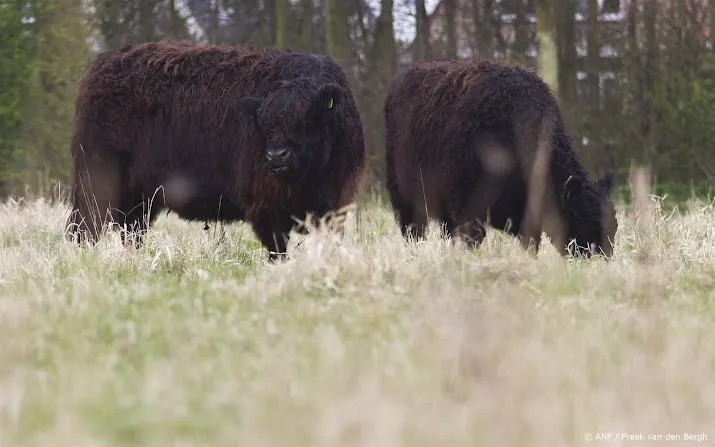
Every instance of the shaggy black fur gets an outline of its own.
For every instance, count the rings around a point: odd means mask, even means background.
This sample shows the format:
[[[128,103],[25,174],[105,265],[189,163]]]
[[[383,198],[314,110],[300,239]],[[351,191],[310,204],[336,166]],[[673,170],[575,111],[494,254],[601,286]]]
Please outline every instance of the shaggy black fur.
[[[612,254],[612,242],[617,229],[614,206],[609,197],[614,178],[611,173],[592,183],[579,161],[562,121],[558,105],[547,85],[533,72],[520,67],[487,60],[433,60],[413,64],[395,77],[390,87],[385,105],[387,184],[392,204],[404,236],[422,238],[429,217],[442,221],[446,234],[457,233],[474,247],[480,244],[485,234],[485,223],[514,235],[519,235],[525,248],[532,242],[537,250],[542,229],[558,247],[566,247],[563,254],[574,253],[573,239],[581,247],[594,249],[608,256]],[[533,208],[526,201],[534,199]]]
[[[196,221],[248,221],[274,261],[286,248],[289,231],[309,213],[317,217],[353,202],[362,189],[365,165],[365,154],[362,124],[343,71],[328,56],[244,47],[228,48],[183,42],[162,42],[131,45],[101,54],[91,62],[79,84],[72,149],[74,161],[73,211],[68,223],[70,235],[88,236],[97,241],[108,219],[140,233],[137,244],[162,209],[172,210],[185,219]]]

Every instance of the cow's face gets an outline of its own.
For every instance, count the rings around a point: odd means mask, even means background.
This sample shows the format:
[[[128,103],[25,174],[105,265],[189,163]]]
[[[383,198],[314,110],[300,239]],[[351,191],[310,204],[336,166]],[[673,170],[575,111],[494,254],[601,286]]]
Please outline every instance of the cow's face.
[[[288,181],[299,179],[309,171],[309,167],[326,162],[329,155],[329,123],[333,114],[337,113],[346,92],[344,88],[336,84],[327,84],[317,85],[313,80],[299,79],[279,83],[276,88],[265,97],[245,97],[241,99],[241,107],[254,121],[266,144],[264,157],[267,168],[280,179]]]
[[[593,183],[588,183],[587,180],[567,182],[564,193],[564,198],[572,211],[568,237],[569,243],[568,250],[572,255],[589,257],[594,254],[610,257],[613,253],[613,244],[618,227],[615,208],[610,198],[610,194],[614,184],[613,174],[609,172],[602,178],[597,180]]]

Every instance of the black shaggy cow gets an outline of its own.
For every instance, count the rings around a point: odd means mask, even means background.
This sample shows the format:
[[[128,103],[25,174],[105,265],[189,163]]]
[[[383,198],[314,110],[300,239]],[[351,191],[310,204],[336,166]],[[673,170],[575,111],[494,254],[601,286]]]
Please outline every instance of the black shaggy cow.
[[[564,126],[558,105],[547,85],[534,72],[492,60],[428,60],[416,63],[397,75],[391,84],[385,104],[387,184],[392,205],[405,238],[422,238],[429,218],[441,220],[447,234],[456,233],[473,247],[479,246],[485,235],[485,223],[519,237],[525,249],[532,243],[538,252],[541,231],[545,232],[558,247],[565,247],[564,254],[576,252],[573,239],[588,257],[595,250],[610,257],[617,226],[614,206],[609,197],[613,184],[612,172],[592,183],[579,161]]]
[[[79,84],[72,149],[74,163],[72,199],[73,211],[68,223],[69,235],[82,241],[87,234],[95,242],[109,220],[139,233],[138,242],[163,208],[175,212],[182,218],[194,221],[250,221],[257,237],[269,251],[271,261],[285,252],[289,232],[310,214],[314,219],[353,203],[363,186],[365,155],[362,123],[342,69],[327,56],[253,48],[227,48],[183,42],[139,43],[103,53],[89,64]]]

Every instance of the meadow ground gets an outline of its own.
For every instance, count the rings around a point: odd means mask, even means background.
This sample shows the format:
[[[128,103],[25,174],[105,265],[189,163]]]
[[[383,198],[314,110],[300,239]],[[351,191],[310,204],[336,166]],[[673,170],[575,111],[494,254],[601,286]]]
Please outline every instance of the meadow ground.
[[[116,233],[93,248],[78,248],[65,241],[61,233],[68,208],[37,200],[0,206],[0,446],[312,446],[325,447],[468,446],[715,445],[715,205],[699,202],[674,215],[657,209],[636,224],[633,212],[620,210],[616,252],[612,261],[562,259],[547,241],[536,259],[528,256],[513,238],[492,230],[482,248],[470,254],[462,245],[442,241],[433,227],[428,240],[413,246],[402,241],[388,205],[372,202],[361,209],[342,242],[320,234],[291,241],[289,261],[272,266],[246,224],[209,229],[162,215],[141,251],[124,251]]]

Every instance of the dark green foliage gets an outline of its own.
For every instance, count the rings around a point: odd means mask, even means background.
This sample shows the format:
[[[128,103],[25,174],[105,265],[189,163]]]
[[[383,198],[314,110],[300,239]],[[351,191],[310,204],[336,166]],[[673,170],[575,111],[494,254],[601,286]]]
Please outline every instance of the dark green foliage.
[[[0,180],[0,197],[6,193],[5,188],[11,177],[11,168],[18,155],[24,111],[23,99],[30,85],[30,78],[32,67],[32,51],[34,42],[33,27],[32,23],[24,23],[29,11],[27,2],[20,0],[0,0]]]
[[[705,180],[711,183],[715,181],[715,140],[712,133],[715,128],[715,83],[710,79],[687,76],[684,72],[669,78],[656,85],[653,94],[653,104],[659,125],[657,129],[657,155],[656,162],[663,172],[663,177],[680,180],[686,182],[690,179],[701,182]]]
[[[74,113],[74,101],[76,81],[90,57],[87,40],[88,33],[81,0],[34,0],[36,10],[35,19],[36,26],[33,68],[30,87],[24,100],[27,112],[23,126],[21,150],[16,189],[23,189],[24,184],[31,188],[49,189],[54,182],[69,183],[70,161],[69,144]]]
[[[664,207],[671,208],[676,206],[683,210],[687,201],[694,198],[707,201],[715,196],[715,185],[710,185],[706,183],[696,184],[692,185],[680,182],[664,182],[651,185],[650,194],[663,199],[662,203]],[[631,200],[631,192],[628,184],[618,184],[614,189],[613,196],[614,200],[622,200],[629,204]]]

